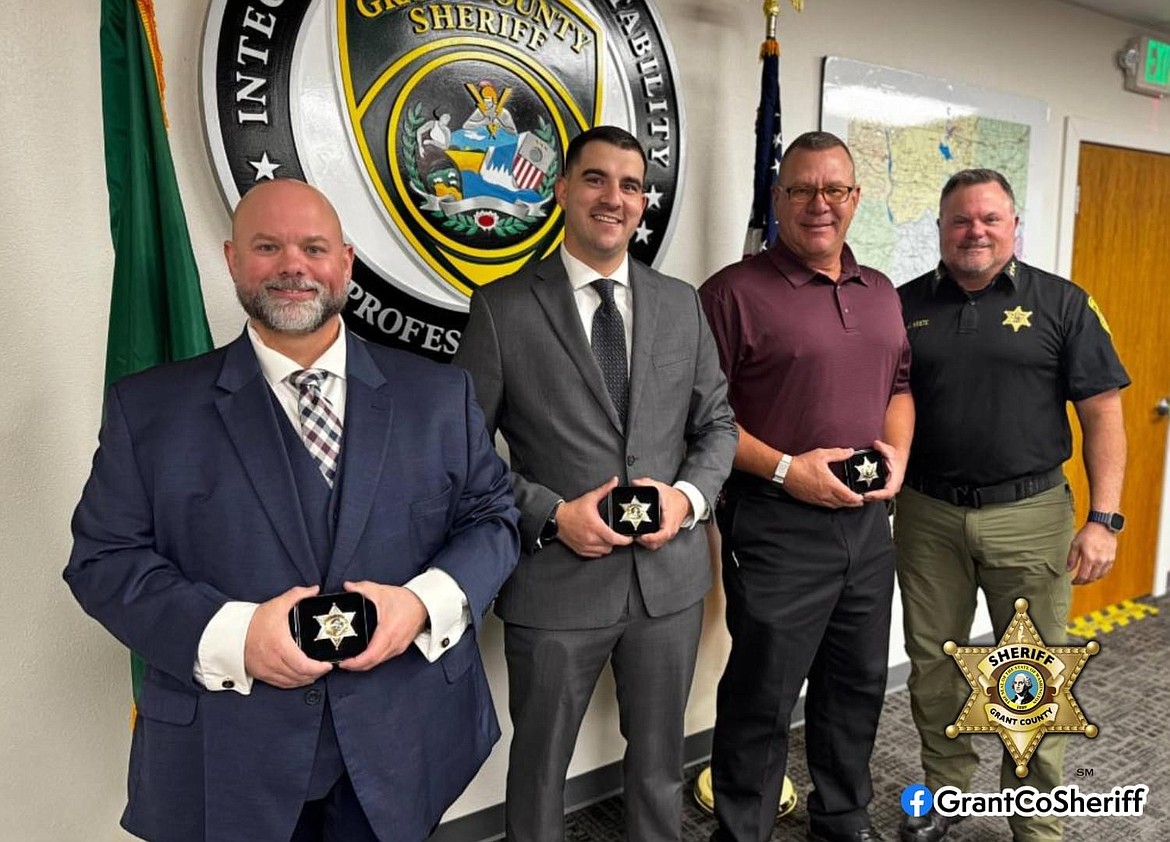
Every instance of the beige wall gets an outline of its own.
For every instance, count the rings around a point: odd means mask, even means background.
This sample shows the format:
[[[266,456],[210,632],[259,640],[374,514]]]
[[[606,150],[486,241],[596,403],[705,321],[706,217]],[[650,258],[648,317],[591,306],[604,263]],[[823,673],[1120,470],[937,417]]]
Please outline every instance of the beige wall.
[[[6,697],[0,711],[0,796],[4,837],[64,842],[122,838],[115,825],[124,800],[127,737],[127,656],[115,642],[77,609],[59,575],[69,550],[68,519],[88,470],[99,418],[111,255],[103,171],[98,50],[98,2],[82,0],[55,3],[0,0],[5,36],[0,58],[0,164],[3,228],[0,271],[11,294],[0,315],[4,330],[6,400],[0,414],[5,444],[0,462],[0,545],[3,549],[0,651]],[[1071,116],[1167,138],[1170,115],[1150,99],[1123,92],[1113,54],[1137,28],[1050,0],[983,0],[810,0],[800,16],[782,4],[784,134],[789,138],[818,125],[821,60],[826,55],[846,56],[1046,100],[1053,114],[1047,149],[1055,179],[1062,156],[1065,118]],[[681,66],[687,123],[688,164],[684,208],[663,269],[696,282],[738,256],[749,197],[751,132],[758,84],[756,49],[763,29],[757,0],[659,0],[660,11]],[[206,155],[198,99],[198,49],[206,2],[156,2],[166,69],[172,145],[216,341],[228,342],[243,325],[222,266],[220,246],[228,221]],[[712,601],[687,727],[692,733],[712,725],[715,683],[727,649],[719,606]],[[571,772],[579,774],[621,756],[608,678],[587,720]],[[503,742],[451,816],[488,806],[501,800],[505,750]],[[1053,212],[1037,236],[1039,264],[1056,268],[1059,184],[1048,185]],[[492,624],[483,643],[501,711],[505,703],[499,627]],[[894,631],[892,661],[902,661],[900,632]]]

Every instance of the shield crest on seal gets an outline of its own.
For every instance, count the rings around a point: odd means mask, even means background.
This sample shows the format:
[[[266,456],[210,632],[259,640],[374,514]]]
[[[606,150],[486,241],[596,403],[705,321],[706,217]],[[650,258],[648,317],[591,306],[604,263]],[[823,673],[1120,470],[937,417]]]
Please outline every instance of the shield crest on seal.
[[[458,347],[472,291],[552,253],[562,238],[564,217],[549,194],[569,140],[596,124],[618,125],[635,135],[646,151],[646,210],[628,245],[632,257],[658,267],[672,235],[684,192],[684,121],[675,60],[663,24],[649,0],[207,0],[201,91],[209,153],[228,208],[256,183],[277,178],[299,178],[321,189],[335,205],[356,254],[344,319],[356,335],[446,361]]]
[[[455,289],[467,294],[548,254],[560,240],[560,224],[553,189],[568,140],[601,119],[604,32],[573,4],[548,0],[509,0],[477,4],[407,4],[336,0],[334,19],[339,70],[349,131],[368,185],[404,247]]]

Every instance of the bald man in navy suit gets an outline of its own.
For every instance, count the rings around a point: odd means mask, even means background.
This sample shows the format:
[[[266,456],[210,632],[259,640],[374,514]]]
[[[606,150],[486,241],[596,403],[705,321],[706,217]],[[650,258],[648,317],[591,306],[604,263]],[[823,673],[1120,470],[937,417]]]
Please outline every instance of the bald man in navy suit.
[[[278,181],[257,186],[239,202],[224,253],[249,325],[237,340],[208,354],[127,378],[111,386],[93,469],[73,521],[75,544],[64,576],[84,609],[147,662],[130,756],[129,801],[121,822],[129,832],[151,840],[408,842],[425,838],[477,771],[500,734],[476,641],[481,619],[518,558],[518,530],[509,474],[492,446],[465,372],[367,343],[346,332],[341,319],[353,258],[332,205],[319,192],[302,182]],[[289,611],[304,597],[343,591],[358,591],[376,607],[377,626],[366,650],[335,665],[306,657],[289,633]]]

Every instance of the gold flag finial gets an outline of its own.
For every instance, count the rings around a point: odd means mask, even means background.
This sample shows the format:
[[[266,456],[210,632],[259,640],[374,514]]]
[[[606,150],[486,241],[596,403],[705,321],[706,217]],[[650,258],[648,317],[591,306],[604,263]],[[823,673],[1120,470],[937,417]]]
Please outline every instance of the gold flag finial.
[[[777,20],[780,12],[781,0],[763,0],[762,9],[765,17],[766,25],[765,40],[761,46],[760,54],[761,58],[768,55],[779,56],[779,46],[776,35]],[[791,0],[792,6],[796,12],[803,12],[804,0]]]

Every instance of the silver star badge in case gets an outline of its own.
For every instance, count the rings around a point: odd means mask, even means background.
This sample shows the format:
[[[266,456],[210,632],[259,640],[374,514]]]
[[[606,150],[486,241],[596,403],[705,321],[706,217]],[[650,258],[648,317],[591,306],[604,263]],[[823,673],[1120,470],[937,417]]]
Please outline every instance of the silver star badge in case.
[[[870,486],[879,479],[878,470],[878,464],[865,456],[860,464],[854,466],[858,473],[857,482],[863,482],[868,486]]]
[[[641,502],[636,496],[631,499],[629,503],[621,503],[623,514],[619,522],[629,523],[636,530],[644,523],[650,523],[653,519],[649,516],[648,509],[648,504]]]
[[[357,612],[342,612],[335,602],[327,614],[319,615],[314,615],[314,619],[319,623],[320,629],[315,641],[319,641],[327,639],[332,642],[336,650],[340,648],[342,640],[349,637],[358,637],[357,633],[352,626],[352,622]]]

